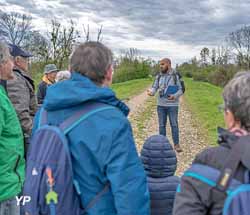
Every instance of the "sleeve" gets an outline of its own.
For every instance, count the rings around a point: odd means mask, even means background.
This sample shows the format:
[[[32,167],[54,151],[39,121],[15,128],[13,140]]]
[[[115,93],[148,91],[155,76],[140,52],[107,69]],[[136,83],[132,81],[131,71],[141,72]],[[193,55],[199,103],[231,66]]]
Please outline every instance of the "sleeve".
[[[182,88],[180,80],[181,79],[177,76],[179,75],[176,75],[177,79],[176,85],[177,84],[179,88],[179,90],[174,94],[173,95],[177,100],[182,94],[183,96]]]
[[[141,162],[138,156],[133,138],[132,131],[131,127],[127,119],[122,122],[120,127],[113,136],[113,140],[111,149],[108,156],[107,163],[107,177],[109,180],[111,185],[111,189],[114,196],[115,204],[117,210],[117,214],[122,215],[150,215],[150,208],[149,193],[146,180],[146,176]]]
[[[160,75],[157,75],[152,86],[151,91],[152,89],[152,94],[155,95],[159,87],[159,83]]]
[[[206,206],[203,202],[202,200],[202,196],[204,196],[208,195],[208,190],[205,189],[204,184],[192,178],[183,176],[181,180],[180,189],[176,194],[175,199],[174,206],[173,215],[182,215],[186,214],[199,215],[206,215],[208,211]],[[203,191],[202,193],[199,191]]]
[[[26,83],[25,83],[17,77],[13,80],[11,80],[7,82],[7,87],[8,95],[17,113],[19,120],[21,124],[25,139],[29,137],[31,133],[33,122],[33,118],[30,114],[30,95],[28,91],[27,93],[28,88],[26,87]]]

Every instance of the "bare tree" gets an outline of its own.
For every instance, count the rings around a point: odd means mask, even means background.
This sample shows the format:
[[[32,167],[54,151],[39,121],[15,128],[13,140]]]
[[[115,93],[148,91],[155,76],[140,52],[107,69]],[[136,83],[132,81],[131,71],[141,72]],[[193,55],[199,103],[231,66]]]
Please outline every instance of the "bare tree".
[[[83,28],[85,36],[85,40],[87,43],[90,39],[90,33],[89,28],[89,24],[87,25],[87,29],[86,29],[84,24],[83,23]]]
[[[24,45],[24,39],[26,36],[31,31],[32,27],[31,20],[32,20],[31,16],[14,12],[8,13],[7,13],[0,11],[0,34],[2,38],[13,44],[20,46]]]
[[[227,65],[231,57],[231,52],[229,47],[225,45],[221,45],[217,47],[216,52],[217,55],[216,64],[223,65]]]
[[[228,40],[230,44],[236,53],[236,57],[237,63],[241,66],[246,66],[249,70],[250,66],[250,26],[245,26],[240,29],[236,31],[229,34]]]
[[[90,32],[90,28],[88,23],[87,27],[87,29],[83,23],[84,40],[87,41],[85,42],[91,41]],[[103,26],[102,24],[100,28],[98,28],[97,33],[97,37],[96,41],[99,42],[101,42],[103,38],[102,35]]]
[[[66,27],[62,25],[56,20],[52,20],[51,26],[51,30],[49,33],[50,43],[51,41],[50,45],[49,50],[50,48],[49,54],[54,62],[57,63],[59,68],[61,69],[65,60],[67,60],[69,56],[72,51],[74,42],[79,36],[79,32],[76,29],[74,24],[72,20],[70,20],[70,26]]]
[[[211,61],[214,66],[216,63],[216,58],[217,60],[216,56],[217,58],[216,54],[216,50],[214,47],[212,50],[211,57]]]

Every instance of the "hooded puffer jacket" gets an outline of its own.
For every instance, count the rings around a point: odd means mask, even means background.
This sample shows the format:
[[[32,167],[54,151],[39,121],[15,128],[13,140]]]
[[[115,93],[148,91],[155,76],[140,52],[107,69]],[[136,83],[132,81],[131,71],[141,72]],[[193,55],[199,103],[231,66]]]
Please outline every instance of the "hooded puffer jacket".
[[[154,135],[147,139],[143,147],[141,154],[141,158],[147,175],[147,179],[150,193],[151,205],[151,215],[171,215],[172,213],[173,205],[175,197],[176,190],[180,180],[177,176],[174,176],[176,169],[177,164],[177,160],[176,155],[171,145],[166,137],[161,135]]]

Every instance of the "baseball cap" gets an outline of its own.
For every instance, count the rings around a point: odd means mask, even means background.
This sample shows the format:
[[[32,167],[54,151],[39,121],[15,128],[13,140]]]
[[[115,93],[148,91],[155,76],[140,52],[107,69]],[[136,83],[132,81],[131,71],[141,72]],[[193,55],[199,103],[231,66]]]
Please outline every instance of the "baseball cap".
[[[13,57],[20,56],[26,58],[34,56],[30,53],[21,49],[19,46],[13,44],[9,44],[10,53]]]

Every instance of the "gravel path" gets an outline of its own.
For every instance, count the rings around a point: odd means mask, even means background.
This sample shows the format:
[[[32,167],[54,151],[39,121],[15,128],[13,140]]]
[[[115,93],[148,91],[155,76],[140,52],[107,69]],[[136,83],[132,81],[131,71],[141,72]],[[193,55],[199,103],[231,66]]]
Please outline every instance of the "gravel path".
[[[180,144],[184,152],[177,154],[178,162],[178,166],[176,174],[180,176],[183,172],[191,163],[197,153],[198,153],[208,146],[210,146],[203,134],[199,130],[199,126],[196,121],[196,120],[192,115],[185,102],[184,98],[181,99],[179,114],[179,118],[180,140]],[[156,103],[155,98],[148,98],[146,91],[141,94],[136,96],[129,101],[128,104],[131,110],[129,119],[130,119],[133,129],[135,140],[137,146],[138,152],[140,152],[142,145],[146,138],[150,136],[158,133],[158,120],[156,110]],[[138,126],[138,118],[142,119],[141,115],[145,115],[145,109],[149,110],[150,117],[143,123],[143,128],[139,129]],[[171,143],[172,143],[169,121],[168,120],[167,133],[168,137]],[[155,101],[148,104],[147,105],[147,101],[151,99]],[[150,104],[150,108],[146,106]],[[140,132],[137,131],[140,130]]]

